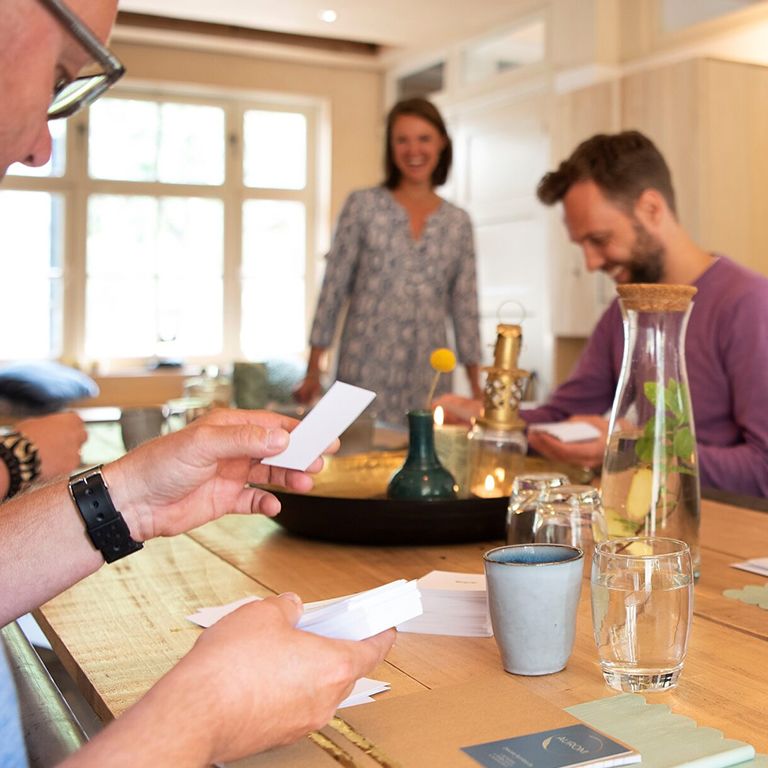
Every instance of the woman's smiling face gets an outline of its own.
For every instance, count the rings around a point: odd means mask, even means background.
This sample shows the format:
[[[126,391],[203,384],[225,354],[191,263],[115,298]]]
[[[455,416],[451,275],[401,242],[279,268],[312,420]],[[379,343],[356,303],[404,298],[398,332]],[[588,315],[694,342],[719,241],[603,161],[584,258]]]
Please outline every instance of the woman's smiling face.
[[[446,143],[437,128],[423,118],[413,115],[399,115],[392,126],[391,137],[392,158],[401,175],[401,180],[410,183],[427,183],[431,185],[431,179]]]

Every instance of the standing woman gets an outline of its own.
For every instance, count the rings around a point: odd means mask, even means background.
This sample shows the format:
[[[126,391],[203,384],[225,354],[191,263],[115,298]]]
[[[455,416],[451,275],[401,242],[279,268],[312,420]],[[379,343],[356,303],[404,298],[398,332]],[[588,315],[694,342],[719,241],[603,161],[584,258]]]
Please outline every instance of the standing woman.
[[[320,394],[321,357],[333,340],[340,311],[348,303],[338,356],[337,379],[376,391],[374,407],[379,421],[402,423],[408,410],[424,407],[432,377],[428,360],[432,349],[447,346],[447,319],[452,318],[458,358],[465,365],[474,399],[483,396],[479,381],[480,345],[474,243],[469,214],[436,195],[435,188],[446,182],[452,159],[452,145],[439,111],[427,100],[416,98],[398,102],[388,114],[386,135],[385,180],[380,186],[352,192],[344,204],[336,228],[310,338],[311,350],[305,379],[294,394],[298,402],[309,402]],[[451,389],[450,376],[442,376],[436,396]]]

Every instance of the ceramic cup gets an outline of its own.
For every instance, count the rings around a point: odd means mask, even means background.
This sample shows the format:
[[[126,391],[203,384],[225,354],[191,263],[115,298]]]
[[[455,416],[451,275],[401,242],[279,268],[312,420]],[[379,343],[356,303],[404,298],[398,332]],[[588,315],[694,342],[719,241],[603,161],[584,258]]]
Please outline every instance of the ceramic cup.
[[[163,407],[152,407],[128,408],[122,409],[120,420],[121,432],[125,448],[129,451],[146,441],[160,435],[166,420],[166,413]]]
[[[499,547],[484,553],[484,564],[490,613],[495,638],[501,654],[504,670],[515,674],[538,675],[554,673],[564,668],[573,648],[576,618],[582,581],[583,553],[579,548],[567,545],[532,543]]]

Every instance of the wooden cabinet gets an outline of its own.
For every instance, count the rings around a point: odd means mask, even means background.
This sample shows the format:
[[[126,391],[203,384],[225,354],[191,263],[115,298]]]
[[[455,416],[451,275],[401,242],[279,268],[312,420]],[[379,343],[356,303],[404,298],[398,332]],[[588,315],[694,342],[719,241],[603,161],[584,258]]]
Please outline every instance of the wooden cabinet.
[[[721,252],[757,271],[768,274],[768,130],[768,67],[709,59],[697,59],[627,76],[621,82],[621,126],[636,128],[648,134],[657,144],[670,165],[675,185],[680,221],[701,247]]]
[[[605,308],[615,295],[612,282],[602,274],[589,273],[585,267],[581,249],[569,241],[562,219],[561,206],[555,206],[551,215],[553,328],[556,339],[560,337],[574,338],[587,337]],[[619,82],[605,82],[557,96],[554,103],[551,127],[553,169],[570,154],[578,143],[594,134],[619,130],[618,94]],[[556,367],[556,378],[559,382],[569,366],[560,366],[559,361]],[[558,362],[564,350],[556,349],[556,357]]]
[[[569,154],[579,142],[595,133],[637,128],[650,137],[663,153],[672,171],[680,221],[697,243],[706,248],[723,253],[758,272],[768,274],[768,76],[768,67],[710,59],[694,59],[626,75],[619,80],[599,84],[555,97],[552,126],[553,166]],[[553,325],[557,337],[587,336],[615,291],[603,275],[589,275],[585,270],[579,249],[567,241],[558,212],[553,217],[553,263],[557,277],[553,286]]]

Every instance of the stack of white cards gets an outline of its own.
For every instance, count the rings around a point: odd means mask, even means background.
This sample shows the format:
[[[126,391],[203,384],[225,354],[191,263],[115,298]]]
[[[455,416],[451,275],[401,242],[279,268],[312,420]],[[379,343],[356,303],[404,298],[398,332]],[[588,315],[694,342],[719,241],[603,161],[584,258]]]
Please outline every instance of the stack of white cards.
[[[422,615],[398,625],[398,631],[420,633],[461,636],[489,637],[493,634],[488,610],[485,578],[484,574],[472,574],[438,571],[432,571],[417,581],[422,597],[423,611]]]
[[[354,640],[360,640],[374,635],[420,615],[423,610],[420,592],[416,581],[399,580],[368,591],[349,596],[307,605],[297,627],[328,638]]]
[[[416,581],[406,581],[401,579],[374,589],[348,596],[306,604],[296,627],[316,634],[335,639],[360,640],[374,635],[420,615],[423,609],[420,592]],[[203,608],[186,618],[202,627],[208,627],[246,603],[260,599],[256,597],[247,597],[227,605]]]

